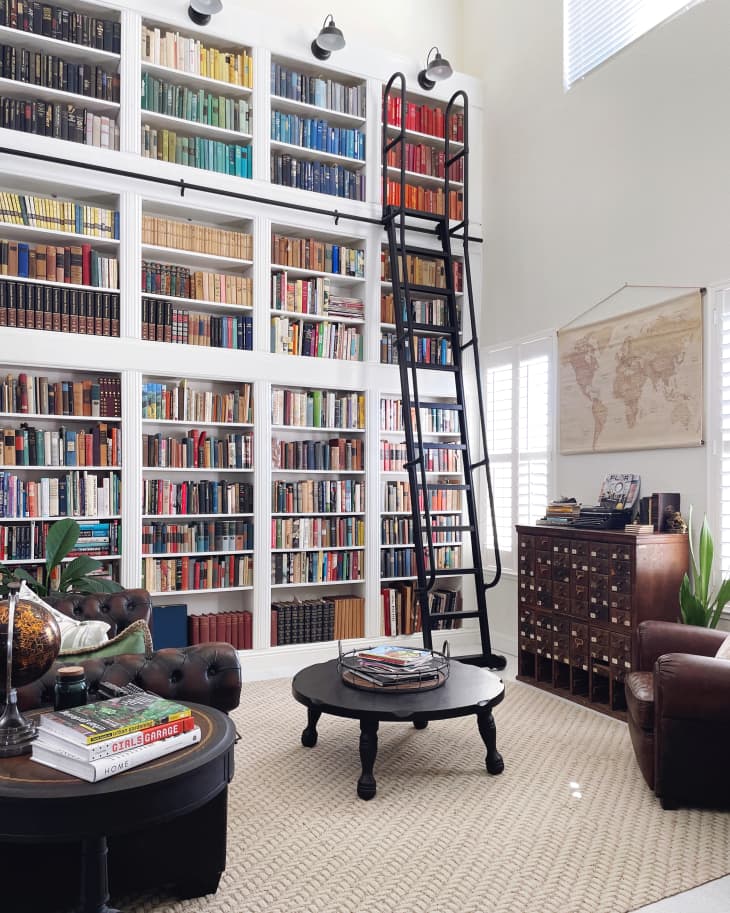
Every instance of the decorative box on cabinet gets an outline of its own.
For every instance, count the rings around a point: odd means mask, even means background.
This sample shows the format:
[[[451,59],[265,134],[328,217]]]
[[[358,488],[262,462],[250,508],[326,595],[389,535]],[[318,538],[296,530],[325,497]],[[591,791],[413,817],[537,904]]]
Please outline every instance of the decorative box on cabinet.
[[[624,678],[631,669],[635,632],[639,623],[647,619],[678,620],[678,589],[688,565],[688,536],[677,534],[630,535],[622,532],[525,526],[518,526],[518,679],[547,689],[623,719],[625,715]]]

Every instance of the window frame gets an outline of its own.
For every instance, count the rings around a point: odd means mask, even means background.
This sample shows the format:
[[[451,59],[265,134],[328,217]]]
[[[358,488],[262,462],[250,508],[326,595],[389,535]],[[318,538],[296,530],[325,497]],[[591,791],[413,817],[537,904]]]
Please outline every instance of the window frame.
[[[498,541],[503,575],[517,576],[517,535],[515,527],[519,521],[520,413],[520,366],[527,358],[546,354],[548,358],[547,427],[547,499],[551,500],[556,489],[557,398],[556,391],[557,365],[557,334],[555,330],[550,330],[484,349],[481,360],[482,382],[485,393],[485,410],[487,409],[488,389],[488,371],[500,364],[510,363],[512,367],[512,419],[511,426],[512,448],[507,460],[501,455],[489,453],[490,469],[494,475],[493,469],[496,464],[509,462],[511,466],[511,511],[509,548],[502,540]],[[494,552],[489,542],[491,534],[491,518],[488,511],[488,501],[486,490],[480,503],[485,504],[485,516],[481,524],[483,539],[482,548],[487,569],[492,571],[496,568]],[[487,438],[489,441],[489,427],[487,423]]]

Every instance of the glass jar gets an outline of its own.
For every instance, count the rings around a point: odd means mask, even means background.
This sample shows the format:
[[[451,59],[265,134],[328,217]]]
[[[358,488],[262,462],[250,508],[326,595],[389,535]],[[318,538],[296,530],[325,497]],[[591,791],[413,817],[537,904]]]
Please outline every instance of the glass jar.
[[[84,668],[80,666],[65,666],[57,670],[54,692],[54,710],[59,711],[87,704],[88,691]]]

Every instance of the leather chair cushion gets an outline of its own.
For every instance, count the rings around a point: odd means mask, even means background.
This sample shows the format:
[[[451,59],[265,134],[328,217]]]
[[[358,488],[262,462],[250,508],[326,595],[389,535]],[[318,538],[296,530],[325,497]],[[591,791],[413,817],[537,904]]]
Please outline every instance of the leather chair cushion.
[[[722,643],[719,648],[715,657],[723,659],[730,660],[730,635],[728,635]]]
[[[653,732],[654,726],[654,674],[650,672],[631,672],[626,679],[626,695],[628,712],[640,728]]]
[[[56,609],[77,620],[101,620],[110,625],[108,635],[110,639],[137,620],[142,619],[151,630],[151,601],[148,591],[141,589],[128,589],[113,593],[103,593],[86,595],[75,593],[51,593],[45,598]]]

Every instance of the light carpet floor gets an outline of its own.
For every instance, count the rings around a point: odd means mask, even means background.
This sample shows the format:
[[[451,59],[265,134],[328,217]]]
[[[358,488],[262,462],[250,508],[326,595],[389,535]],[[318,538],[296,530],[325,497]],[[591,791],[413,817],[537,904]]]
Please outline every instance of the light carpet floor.
[[[495,711],[499,747],[507,765],[501,777],[485,773],[485,751],[473,717],[431,723],[423,732],[405,724],[381,724],[376,768],[377,796],[367,803],[355,797],[359,772],[358,723],[324,715],[318,724],[319,742],[313,750],[302,747],[299,736],[306,723],[306,709],[292,699],[288,679],[245,684],[240,707],[231,715],[243,737],[236,749],[236,774],[229,793],[228,863],[217,894],[185,902],[150,896],[123,907],[127,913],[449,913],[623,913],[730,872],[730,814],[695,810],[663,811],[640,777],[625,724],[519,683],[508,683],[504,702]]]

